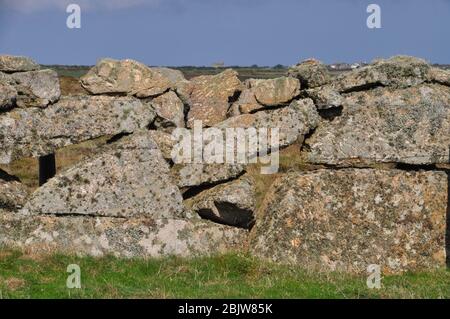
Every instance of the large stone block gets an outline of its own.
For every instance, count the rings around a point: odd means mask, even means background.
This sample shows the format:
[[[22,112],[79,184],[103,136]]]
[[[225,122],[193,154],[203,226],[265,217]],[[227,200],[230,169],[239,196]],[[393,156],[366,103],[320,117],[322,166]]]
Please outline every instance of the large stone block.
[[[191,257],[212,255],[241,249],[246,238],[246,231],[199,220],[167,219],[157,219],[147,218],[133,219],[102,217],[87,217],[69,216],[65,217],[47,216],[37,216],[25,217],[9,213],[0,214],[0,246],[30,250],[37,254],[52,254],[56,252],[69,254],[97,256],[112,255],[119,257],[152,257],[157,258],[169,256]]]
[[[170,218],[183,217],[184,211],[181,194],[171,178],[169,172],[169,168],[161,153],[147,132],[140,132],[105,147],[104,151],[92,158],[89,158],[58,174],[33,193],[21,212],[26,214],[78,215],[117,217],[133,217]]]
[[[446,216],[448,187],[447,176],[444,172],[423,171],[419,172],[410,172],[398,170],[344,169],[340,170],[320,170],[309,172],[291,172],[274,182],[257,214],[257,221],[252,231],[250,247],[254,255],[283,263],[291,263],[311,269],[365,273],[369,265],[374,264],[379,265],[384,273],[397,273],[410,270],[421,270],[445,266],[446,255],[445,250]]]
[[[151,106],[133,97],[81,96],[72,96],[63,98],[58,102],[44,109],[32,108],[23,109],[17,108],[9,112],[0,115],[0,164],[7,164],[22,157],[35,157],[52,153],[59,148],[91,139],[107,135],[114,135],[122,133],[131,133],[136,130],[147,127],[154,119],[155,113]]]

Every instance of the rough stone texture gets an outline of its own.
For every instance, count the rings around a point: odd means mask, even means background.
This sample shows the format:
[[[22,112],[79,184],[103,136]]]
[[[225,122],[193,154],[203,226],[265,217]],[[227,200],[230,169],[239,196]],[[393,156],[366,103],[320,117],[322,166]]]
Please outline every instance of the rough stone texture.
[[[177,186],[185,191],[191,187],[214,184],[220,182],[233,179],[244,173],[245,169],[245,165],[237,164],[219,164],[193,163],[180,163],[174,164],[171,168],[171,174]],[[149,131],[148,133],[155,142],[162,153],[164,158],[173,164],[172,151],[176,142],[176,141],[172,135],[161,131]]]
[[[450,71],[437,68],[431,68],[430,71],[430,76],[432,81],[435,82],[445,85],[450,86]]]
[[[81,79],[82,86],[93,94],[124,94],[135,95],[141,98],[153,96],[161,94],[168,90],[172,84],[170,80],[162,74],[161,70],[156,71],[139,62],[128,59],[119,61],[111,59],[102,59],[85,75]]]
[[[156,72],[157,72],[170,81],[172,89],[176,89],[181,83],[183,83],[187,82],[182,72],[178,70],[162,67],[156,67],[151,69]]]
[[[331,81],[331,76],[327,69],[325,65],[319,61],[314,59],[308,59],[289,68],[288,72],[288,76],[294,77],[299,79],[302,87],[307,88],[313,88],[321,86],[326,84]]]
[[[422,108],[427,108],[434,105],[450,106],[450,89],[449,87],[437,84],[423,84],[403,89],[397,89],[386,87],[382,87],[371,90],[349,93],[351,94],[343,94],[343,98],[342,105],[347,106],[359,106],[363,108],[371,105],[382,106],[388,108],[391,106],[403,106],[407,107],[413,105],[418,106],[422,106]]]
[[[335,107],[342,106],[344,101],[343,97],[335,90],[330,86],[326,85],[321,87],[312,89],[307,89],[305,92],[307,97],[311,98],[318,109],[327,109]]]
[[[163,156],[166,160],[172,160],[172,151],[176,142],[174,138],[171,134],[158,130],[151,130],[147,132],[150,137],[156,144],[158,148],[161,152]]]
[[[8,109],[14,106],[17,96],[17,92],[15,88],[9,84],[5,82],[0,81],[0,111],[3,110]]]
[[[184,95],[189,94],[189,98],[184,99],[189,100],[190,108],[188,115],[187,122],[187,127],[193,127],[194,120],[201,120],[204,127],[208,126],[212,126],[226,119],[227,112],[230,104],[230,99],[243,88],[241,83],[237,76],[238,72],[228,69],[216,75],[199,76],[191,79],[190,84],[186,87],[182,89]]]
[[[15,73],[10,75],[11,80],[18,93],[16,103],[18,107],[44,107],[51,103],[55,102],[59,99],[61,94],[59,81],[57,73],[53,70],[48,69],[44,70],[25,72]]]
[[[112,97],[100,96],[96,97],[84,96],[72,96],[63,98],[58,102],[43,109],[31,108],[23,109],[17,108],[7,113],[0,115],[0,164],[7,164],[20,157],[39,156],[52,153],[58,148],[106,135],[113,135],[121,133],[130,133],[138,129],[144,128],[153,121],[155,115],[151,106],[131,97]]]
[[[290,145],[306,134],[312,129],[316,127],[319,121],[319,117],[316,108],[311,99],[293,100],[288,107],[273,110],[261,111],[251,114],[245,114],[227,119],[226,121],[220,123],[215,126],[222,129],[229,128],[248,128],[253,127],[257,129],[262,128],[279,128],[279,137],[280,135],[279,147]]]
[[[237,180],[227,183],[218,185],[200,193],[186,202],[187,206],[203,218],[219,223],[248,229],[252,227],[254,223],[255,197],[255,190],[254,181],[248,176],[243,176]]]
[[[332,84],[334,88],[340,92],[356,91],[376,86],[390,86],[398,88],[403,88],[420,84],[431,80],[430,72],[431,68],[427,62],[421,59],[407,56],[396,56],[386,60],[380,59],[367,66],[348,72],[344,73],[336,78]]]
[[[238,99],[231,107],[229,112],[229,116],[236,116],[245,113],[243,114],[254,112],[261,109],[265,108],[265,106],[261,105],[256,99],[254,92],[251,88],[245,88],[241,93]]]
[[[30,58],[21,56],[0,55],[0,72],[17,72],[30,71],[39,70],[40,66]]]
[[[184,127],[184,104],[172,90],[166,93],[157,97],[151,101],[151,103],[155,110],[156,114],[156,118],[154,124],[156,127],[165,130],[169,130],[175,127]]]
[[[440,267],[445,266],[445,240],[447,192],[447,175],[442,172],[408,172],[396,170],[344,169],[342,170],[322,170],[300,173],[289,173],[273,184],[258,214],[258,220],[252,232],[250,246],[253,253],[257,256],[271,259],[277,262],[292,263],[308,268],[366,273],[368,264],[378,264],[384,273],[396,273],[409,270],[416,270]]]
[[[300,91],[300,82],[296,79],[289,77],[282,77],[274,79],[262,80],[258,81],[256,85],[252,86],[253,91],[256,99],[260,104],[267,106],[275,106],[285,104],[289,102],[294,98],[299,95]]]
[[[213,255],[241,249],[247,232],[243,230],[215,224],[205,221],[196,221],[177,219],[156,219],[150,218],[132,219],[101,217],[97,218],[89,217],[80,217],[30,216],[26,217],[10,214],[0,214],[0,245],[31,250],[35,253],[52,254],[56,252],[83,255],[99,256],[110,255],[129,258],[134,257],[159,257],[172,256],[189,257]]]
[[[427,85],[401,90],[388,90],[382,89],[355,93],[347,97],[342,115],[331,121],[322,122],[311,137],[307,140],[306,160],[311,163],[341,165],[370,164],[384,162],[397,162],[411,164],[436,164],[449,162],[450,128],[450,89],[444,86],[432,85]]]
[[[184,188],[203,185],[207,184],[211,184],[232,179],[237,177],[245,172],[245,165],[241,164],[204,164],[188,163],[186,164],[176,164],[171,168],[171,173],[175,180],[178,187],[180,188]]]
[[[18,209],[22,207],[28,195],[28,189],[16,178],[7,174],[5,171],[0,170],[0,212],[3,210],[13,211]]]
[[[83,161],[57,175],[42,186],[33,194],[21,212],[25,214],[82,215],[116,217],[128,217],[174,218],[183,216],[182,196],[178,189],[172,182],[169,172],[169,168],[162,155],[146,131],[135,134],[107,147],[105,151],[94,157]]]

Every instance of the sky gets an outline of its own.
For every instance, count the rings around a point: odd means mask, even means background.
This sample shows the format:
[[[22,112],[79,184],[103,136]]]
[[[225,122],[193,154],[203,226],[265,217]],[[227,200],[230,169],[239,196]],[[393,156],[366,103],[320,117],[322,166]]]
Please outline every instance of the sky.
[[[0,54],[27,55],[43,64],[94,65],[99,58],[109,57],[118,59],[131,58],[150,65],[181,66],[185,65],[206,66],[219,61],[224,61],[226,65],[248,65],[273,66],[277,64],[292,65],[304,59],[314,57],[326,63],[347,62],[369,62],[373,59],[401,54],[417,56],[434,63],[450,63],[450,0],[214,0],[4,0],[0,0]],[[66,6],[71,3],[79,4],[81,9],[81,29],[69,29],[66,24],[67,17]],[[369,15],[366,10],[370,3],[378,4],[381,9],[381,29],[369,29],[365,23]]]

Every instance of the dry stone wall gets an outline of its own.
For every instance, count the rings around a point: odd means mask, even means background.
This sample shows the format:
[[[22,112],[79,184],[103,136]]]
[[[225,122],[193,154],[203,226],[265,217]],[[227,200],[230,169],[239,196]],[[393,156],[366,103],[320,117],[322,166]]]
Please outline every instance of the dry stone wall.
[[[87,93],[61,97],[57,74],[51,70],[41,70],[38,64],[26,57],[0,56],[0,164],[8,164],[25,157],[37,157],[51,154],[63,147],[100,137],[114,137],[95,154],[59,172],[45,184],[31,192],[15,177],[0,170],[0,246],[31,249],[36,252],[63,252],[98,256],[109,254],[126,257],[194,256],[245,250],[253,255],[270,260],[323,271],[365,272],[369,265],[378,264],[387,273],[445,267],[448,250],[448,182],[450,131],[450,72],[433,67],[421,59],[402,56],[376,62],[335,77],[317,60],[307,60],[291,67],[285,76],[275,79],[251,79],[241,82],[236,71],[229,69],[216,75],[195,77],[188,82],[181,72],[165,68],[152,68],[133,60],[103,59],[79,80]],[[298,146],[301,167],[279,172],[260,203],[256,176],[243,163],[174,163],[172,151],[176,143],[172,134],[175,129],[184,128],[192,132],[200,119],[204,133],[223,132],[230,128],[279,128],[279,147]],[[254,159],[262,153],[245,154]]]

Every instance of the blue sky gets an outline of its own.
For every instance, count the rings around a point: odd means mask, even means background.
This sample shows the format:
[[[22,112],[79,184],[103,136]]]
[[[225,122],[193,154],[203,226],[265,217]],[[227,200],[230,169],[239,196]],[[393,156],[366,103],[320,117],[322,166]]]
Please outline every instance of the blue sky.
[[[54,0],[0,0],[0,54],[26,55],[43,64],[94,64],[101,57],[132,58],[151,65],[179,66],[184,65],[209,65],[217,61],[224,61],[226,65],[274,65],[279,64],[289,65],[306,58],[314,57],[327,63],[342,62],[370,61],[374,58],[403,54],[418,56],[435,63],[450,63],[450,0],[227,0]],[[68,29],[65,24],[68,14],[65,10],[68,3],[78,3],[81,7],[82,29]],[[382,29],[368,29],[366,25],[366,8],[371,2],[381,6]]]

